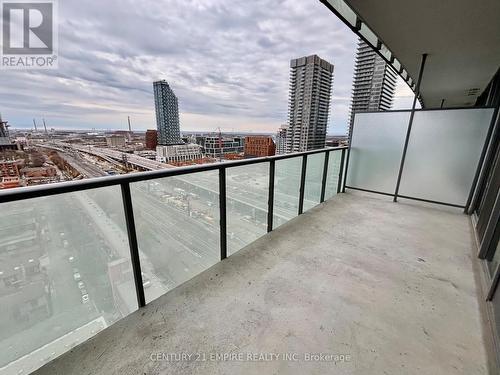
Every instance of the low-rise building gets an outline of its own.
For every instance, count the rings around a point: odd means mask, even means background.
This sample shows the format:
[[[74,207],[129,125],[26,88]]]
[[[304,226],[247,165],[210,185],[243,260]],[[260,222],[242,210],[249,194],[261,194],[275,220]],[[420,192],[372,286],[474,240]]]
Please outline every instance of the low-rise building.
[[[106,138],[106,143],[108,147],[124,147],[126,143],[126,139],[124,136],[118,135],[112,135],[107,137]]]
[[[39,178],[43,177],[44,178],[57,176],[57,169],[51,166],[43,166],[41,167],[26,167],[21,170],[21,172],[24,176],[26,178]]]
[[[276,147],[272,137],[268,136],[246,136],[245,139],[244,153],[245,157],[262,157],[275,155],[276,151]]]
[[[23,168],[25,161],[21,159],[17,159],[15,160],[0,160],[0,176],[3,177],[19,177],[21,168]]]
[[[7,189],[19,187],[21,186],[21,181],[19,177],[1,177],[0,180],[0,189]]]
[[[163,163],[186,161],[197,159],[201,159],[203,157],[202,153],[202,149],[200,145],[194,144],[185,144],[183,145],[170,145],[168,146],[158,145],[156,149],[156,160]]]
[[[36,210],[21,203],[16,203],[2,213],[2,217],[0,221],[0,313],[2,317],[0,324],[0,329],[2,333],[14,332],[22,327],[27,327],[40,320],[47,318],[50,314],[49,302],[51,289],[47,281],[47,277],[42,268],[40,260],[44,253],[41,237],[40,224]]]
[[[197,137],[197,143],[203,147],[203,151],[206,156],[214,158],[223,156],[227,154],[236,154],[244,152],[244,137],[229,137],[209,136],[207,137]]]
[[[158,134],[157,130],[153,129],[150,129],[146,131],[145,138],[145,147],[150,150],[155,150],[158,144]]]

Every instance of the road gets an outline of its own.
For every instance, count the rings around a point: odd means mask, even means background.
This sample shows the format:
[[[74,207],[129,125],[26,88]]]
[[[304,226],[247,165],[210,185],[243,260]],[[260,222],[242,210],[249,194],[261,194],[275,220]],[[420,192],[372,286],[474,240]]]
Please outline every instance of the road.
[[[20,331],[9,337],[2,337],[0,344],[0,367],[69,333],[102,316],[107,318],[113,316],[114,305],[107,275],[107,255],[101,251],[99,237],[88,217],[82,215],[69,195],[38,198],[34,207],[44,233],[41,239],[47,255],[45,261],[49,284],[47,290],[47,297],[53,313],[48,318],[34,322],[30,328]],[[78,269],[90,300],[85,304],[82,300],[82,293],[74,277],[74,267]],[[89,338],[86,332],[80,331],[72,336],[73,341],[83,340]],[[32,365],[29,355],[25,360],[28,367]],[[80,337],[80,333],[87,335]]]
[[[100,168],[81,157],[77,151],[69,149],[55,145],[49,144],[36,144],[37,147],[48,148],[57,151],[61,157],[65,159],[67,163],[68,163],[79,172],[82,177],[89,178],[107,176],[108,174]]]
[[[171,168],[175,167],[171,165],[162,163],[139,156],[134,154],[126,153],[115,150],[87,145],[84,146],[67,143],[60,141],[52,141],[50,145],[66,150],[75,150],[99,157],[105,160],[114,160],[121,163],[125,161],[130,164],[143,170],[157,170]]]

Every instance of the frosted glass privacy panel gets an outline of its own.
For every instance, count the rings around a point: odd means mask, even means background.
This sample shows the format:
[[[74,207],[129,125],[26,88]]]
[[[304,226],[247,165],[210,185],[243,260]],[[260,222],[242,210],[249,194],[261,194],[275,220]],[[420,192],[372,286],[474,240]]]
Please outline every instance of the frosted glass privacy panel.
[[[448,110],[416,111],[400,187],[400,195],[459,205],[465,205],[477,166],[488,128],[492,117],[493,109],[452,109]]]
[[[409,118],[411,112],[381,112],[377,113],[360,113],[355,115],[347,178],[347,186],[393,194],[395,190],[397,179]]]

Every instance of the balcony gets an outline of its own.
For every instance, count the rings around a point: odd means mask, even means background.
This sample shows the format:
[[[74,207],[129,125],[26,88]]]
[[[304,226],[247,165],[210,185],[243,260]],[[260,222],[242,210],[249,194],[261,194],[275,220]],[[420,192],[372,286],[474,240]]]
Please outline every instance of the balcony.
[[[142,374],[175,373],[182,374],[205,373],[332,373],[347,373],[486,374],[488,366],[473,261],[474,243],[469,218],[458,209],[427,206],[407,201],[395,204],[388,198],[349,192],[335,197],[287,223],[122,320],[79,347],[41,369],[35,374]],[[247,356],[253,353],[296,353],[299,360],[248,361]],[[344,355],[347,360],[334,362],[303,361],[307,352]],[[207,361],[168,359],[164,355],[186,353],[204,355]],[[215,355],[225,353],[244,356],[244,360],[216,360]]]
[[[398,196],[384,191],[394,183],[403,140],[395,129],[389,138],[383,127],[405,128],[407,119],[405,112],[356,114],[350,149],[342,147],[269,157],[117,176],[0,192],[2,219],[2,300],[2,369],[5,373],[74,374],[85,372],[97,374],[183,372],[279,371],[324,373],[333,366],[343,372],[412,368],[424,373],[487,373],[493,352],[490,335],[483,332],[482,297],[472,259],[476,246],[470,221],[459,201],[468,190],[492,114],[490,109],[473,110],[478,131],[476,145],[469,138],[470,152],[452,160],[428,152],[426,157],[435,157],[433,169],[444,165],[449,173],[438,189],[429,189],[451,199],[446,202],[401,195],[397,204],[390,201]],[[457,131],[460,118],[471,119],[454,111],[419,111],[409,149],[407,173],[402,176],[402,194],[413,177],[412,152],[421,126],[419,118],[433,116],[433,130],[439,134],[451,115]],[[259,357],[279,353],[288,357],[261,362]],[[455,145],[471,134],[455,132]],[[373,153],[373,143],[384,144],[383,151]],[[319,353],[327,354],[325,361],[308,356]],[[381,191],[368,187],[382,183]],[[457,146],[445,148],[448,156]],[[199,355],[202,362],[186,355]],[[381,195],[357,191],[366,189]]]
[[[425,23],[412,16],[402,22],[396,2],[380,1],[375,5],[357,1],[322,0],[401,74],[416,93],[412,110],[355,114],[349,150],[344,147],[271,157],[118,176],[0,192],[0,374],[75,374],[242,373],[477,374],[498,373],[500,298],[497,290],[500,278],[499,224],[499,126],[500,75],[496,72],[500,50],[489,27],[498,27],[496,5],[474,7],[474,31],[463,21],[452,33],[442,27],[468,13],[471,6],[460,0],[453,9],[436,9],[413,1],[410,16],[420,14]],[[417,99],[431,108],[415,109]],[[472,87],[482,88],[472,95],[467,94]],[[379,25],[372,31],[367,25]]]

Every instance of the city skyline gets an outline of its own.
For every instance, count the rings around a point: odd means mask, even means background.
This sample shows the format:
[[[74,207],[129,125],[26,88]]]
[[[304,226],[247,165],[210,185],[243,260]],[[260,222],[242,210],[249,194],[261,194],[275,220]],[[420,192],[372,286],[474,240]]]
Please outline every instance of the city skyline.
[[[356,39],[341,21],[332,19],[320,3],[304,4],[289,2],[279,3],[262,1],[257,4],[233,3],[229,8],[227,1],[206,1],[193,4],[170,2],[133,7],[126,7],[110,2],[95,9],[76,2],[68,1],[61,5],[59,15],[61,51],[58,71],[2,71],[3,84],[0,90],[3,115],[14,128],[30,128],[33,118],[45,118],[49,127],[60,129],[126,129],[126,116],[131,116],[133,130],[145,130],[155,126],[153,99],[150,82],[166,78],[182,100],[181,131],[212,131],[219,126],[224,131],[273,133],[287,118],[288,63],[291,58],[317,53],[337,66],[329,130],[329,134],[341,134],[347,127]],[[124,22],[120,28],[110,28],[109,18],[115,18],[117,7]],[[410,90],[401,86],[397,95],[405,100]],[[189,14],[191,22],[178,22],[181,14]],[[176,38],[171,38],[164,25],[176,30]],[[136,27],[139,20],[142,27]]]

